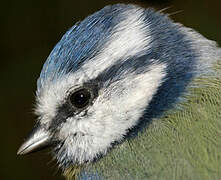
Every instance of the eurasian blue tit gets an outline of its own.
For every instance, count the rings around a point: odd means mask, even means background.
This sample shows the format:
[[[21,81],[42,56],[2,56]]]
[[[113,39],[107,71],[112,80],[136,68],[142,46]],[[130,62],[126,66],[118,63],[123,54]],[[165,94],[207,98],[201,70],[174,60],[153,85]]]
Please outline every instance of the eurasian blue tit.
[[[192,29],[174,22],[166,15],[151,9],[145,9],[135,5],[116,4],[116,5],[107,6],[78,23],[67,31],[51,52],[43,67],[37,83],[36,100],[36,112],[38,119],[31,134],[20,148],[17,154],[25,154],[50,145],[52,149],[53,156],[68,179],[76,178],[83,179],[179,179],[221,179],[221,62],[221,51],[214,42],[207,39]]]

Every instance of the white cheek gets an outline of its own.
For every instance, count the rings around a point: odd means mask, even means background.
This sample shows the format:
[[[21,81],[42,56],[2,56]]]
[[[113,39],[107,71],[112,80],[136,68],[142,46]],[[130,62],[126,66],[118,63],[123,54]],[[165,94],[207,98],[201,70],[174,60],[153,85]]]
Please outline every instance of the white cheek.
[[[137,124],[138,119],[142,116],[143,112],[161,84],[162,80],[165,76],[164,69],[165,71],[166,65],[164,64],[159,64],[155,65],[152,65],[151,69],[147,72],[143,74],[134,75],[132,74],[126,77],[128,78],[111,85],[117,87],[117,90],[113,91],[113,94],[109,94],[110,99],[108,100],[105,99],[105,91],[102,98],[102,94],[100,98],[100,103],[95,103],[93,107],[97,110],[93,112],[96,114],[93,116],[96,120],[104,125],[103,129],[103,133],[100,139],[104,140],[104,139],[108,141],[108,143],[112,142],[116,140],[120,140],[125,134],[128,128],[132,127]],[[96,129],[99,127],[95,127],[95,133],[97,132]],[[110,87],[111,91],[114,87]]]
[[[63,139],[69,139],[65,144],[67,150],[74,158],[78,158],[77,161],[91,160],[100,153],[104,154],[114,141],[120,141],[127,132],[128,128],[135,126],[141,116],[142,116],[143,112],[161,84],[165,75],[164,71],[167,66],[164,64],[157,64],[152,66],[146,73],[136,75],[132,74],[123,80],[111,85],[108,100],[105,93],[110,89],[107,89],[100,95],[93,105],[88,111],[88,116],[80,119],[77,117],[69,118],[60,131],[59,138]],[[74,141],[70,139],[74,133],[78,133],[79,135]],[[114,87],[115,85],[115,90],[113,91]]]

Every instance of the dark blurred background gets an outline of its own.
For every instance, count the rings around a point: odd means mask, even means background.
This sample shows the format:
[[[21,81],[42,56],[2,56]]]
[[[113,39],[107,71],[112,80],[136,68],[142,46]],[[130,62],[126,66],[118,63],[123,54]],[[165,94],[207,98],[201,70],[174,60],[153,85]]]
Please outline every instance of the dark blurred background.
[[[10,0],[6,1],[2,1],[0,14],[1,20],[1,26],[0,30],[1,34],[1,55],[0,80],[1,84],[0,93],[0,113],[1,117],[0,135],[1,139],[0,158],[0,179],[3,180],[27,180],[40,180],[52,179],[54,180],[63,179],[60,174],[48,151],[41,152],[25,156],[17,156],[16,152],[26,135],[31,129],[36,117],[32,114],[36,86],[36,82],[43,64],[53,47],[65,32],[76,22],[80,20],[107,5],[122,2],[127,2],[139,4],[145,7],[153,7],[158,10],[168,7],[171,7],[164,12],[171,14],[171,18],[175,20],[195,29],[208,38],[216,41],[221,45],[221,0],[215,0],[142,0],[137,1],[97,0],[52,0]],[[183,12],[176,12],[181,10]]]

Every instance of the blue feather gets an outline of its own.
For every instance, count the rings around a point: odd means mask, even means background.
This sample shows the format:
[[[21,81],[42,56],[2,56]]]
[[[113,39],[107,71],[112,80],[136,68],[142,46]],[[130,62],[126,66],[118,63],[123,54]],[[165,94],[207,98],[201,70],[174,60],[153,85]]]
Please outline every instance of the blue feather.
[[[44,65],[37,84],[39,91],[44,84],[46,80],[52,81],[64,76],[66,74],[78,70],[81,64],[90,59],[98,53],[102,46],[108,41],[112,31],[113,27],[118,24],[121,19],[120,13],[132,7],[121,4],[113,6],[107,6],[101,10],[86,18],[81,22],[78,23],[68,30],[54,48],[47,59]]]

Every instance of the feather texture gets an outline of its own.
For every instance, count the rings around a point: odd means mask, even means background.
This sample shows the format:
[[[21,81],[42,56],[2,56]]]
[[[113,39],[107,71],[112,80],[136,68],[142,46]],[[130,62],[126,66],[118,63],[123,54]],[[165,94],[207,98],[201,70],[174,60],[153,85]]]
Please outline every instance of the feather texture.
[[[192,83],[193,86],[188,89],[189,93],[186,98],[186,101],[181,104],[182,109],[170,110],[164,114],[161,118],[154,119],[144,131],[139,133],[137,137],[129,139],[125,142],[117,146],[106,156],[94,163],[87,165],[80,174],[75,174],[75,178],[79,176],[79,179],[132,179],[151,179],[162,179],[167,180],[176,179],[185,180],[190,179],[197,180],[220,179],[221,175],[221,110],[221,60],[213,66],[217,74],[212,76],[195,79]],[[67,173],[66,177],[71,180],[71,175]]]
[[[221,115],[219,111],[221,107],[221,62],[216,60],[221,59],[221,49],[217,47],[215,42],[208,40],[193,30],[173,21],[167,16],[151,9],[146,9],[133,5],[116,4],[118,5],[108,6],[95,13],[73,27],[65,34],[52,51],[44,65],[38,83],[36,112],[39,117],[38,130],[22,147],[19,152],[29,152],[35,148],[30,148],[30,144],[36,148],[42,143],[54,143],[53,154],[68,180],[73,179],[180,179],[219,179],[220,175],[220,157]],[[89,95],[81,94],[80,98],[88,98],[88,104],[82,108],[78,108],[72,100],[75,93],[79,92],[79,88],[83,91],[87,91]]]

